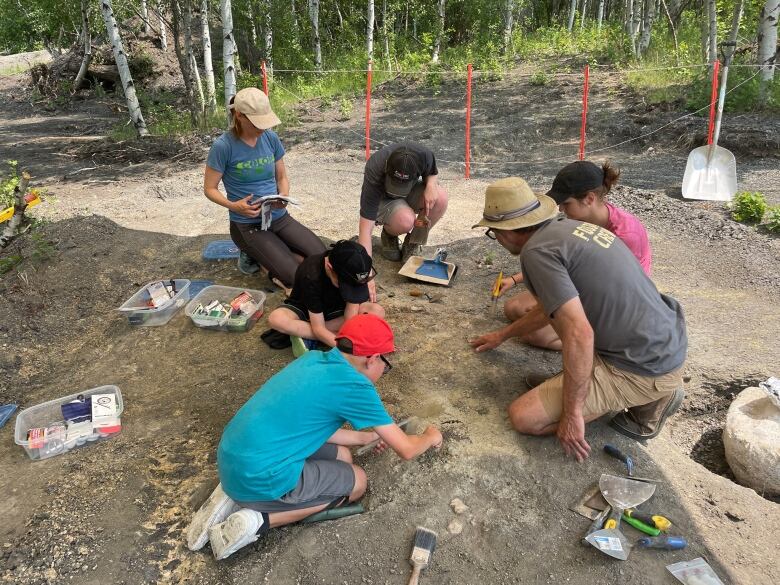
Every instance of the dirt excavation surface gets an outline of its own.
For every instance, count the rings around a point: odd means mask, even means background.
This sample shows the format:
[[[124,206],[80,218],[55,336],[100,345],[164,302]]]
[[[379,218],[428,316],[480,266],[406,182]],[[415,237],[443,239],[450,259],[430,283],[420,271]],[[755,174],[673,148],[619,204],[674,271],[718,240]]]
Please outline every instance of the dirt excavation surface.
[[[169,154],[144,161],[72,154],[119,121],[112,98],[79,101],[63,110],[43,111],[27,102],[22,76],[0,78],[0,159],[18,158],[53,197],[32,212],[49,220],[40,233],[55,244],[52,258],[38,263],[28,260],[0,281],[0,403],[17,402],[23,407],[103,384],[118,384],[125,400],[122,433],[108,441],[35,463],[13,441],[13,419],[0,432],[0,583],[399,584],[408,582],[411,543],[418,524],[438,531],[438,547],[421,581],[430,584],[602,583],[672,584],[666,565],[700,556],[707,559],[726,584],[760,585],[780,582],[776,558],[780,511],[776,502],[732,481],[719,437],[729,402],[742,388],[778,373],[780,242],[753,228],[734,223],[720,205],[679,200],[679,184],[689,145],[677,145],[695,130],[675,127],[652,143],[630,143],[609,153],[626,172],[612,200],[639,216],[648,228],[654,252],[654,279],[660,290],[680,300],[686,311],[690,343],[685,402],[658,438],[643,446],[614,433],[602,420],[588,426],[586,436],[594,452],[582,465],[567,459],[555,438],[525,438],[510,430],[505,407],[524,390],[528,373],[557,373],[561,355],[510,342],[487,354],[475,355],[465,339],[503,324],[489,312],[489,291],[499,269],[516,271],[519,261],[469,227],[481,216],[484,187],[495,177],[521,173],[538,190],[546,189],[560,164],[475,166],[475,178],[463,181],[459,164],[441,162],[442,182],[452,197],[448,213],[433,233],[427,254],[443,243],[461,271],[450,289],[416,285],[395,274],[397,267],[378,258],[379,298],[397,335],[394,369],[377,384],[385,404],[396,420],[414,414],[441,427],[444,447],[406,463],[391,453],[359,457],[370,479],[364,514],[320,524],[279,528],[225,561],[215,562],[208,546],[198,554],[186,550],[183,534],[192,515],[216,484],[215,451],[224,425],[253,392],[292,358],[288,350],[272,351],[259,340],[265,323],[242,335],[197,330],[182,312],[163,328],[134,328],[115,310],[140,286],[156,278],[184,277],[267,291],[269,311],[283,299],[265,278],[240,275],[233,262],[207,263],[200,256],[206,242],[227,237],[227,214],[201,196],[203,146],[188,142]],[[293,213],[329,240],[356,233],[362,158],[359,117],[340,124],[311,104],[300,112],[301,125],[282,132],[293,193],[304,205]],[[487,162],[573,157],[578,137],[568,118],[578,110],[575,86],[534,87],[507,79],[478,87],[476,160]],[[661,480],[648,508],[666,514],[690,544],[684,552],[636,551],[622,564],[579,542],[589,522],[567,509],[603,473],[623,473],[622,465],[600,452],[608,441],[633,454],[639,475]],[[426,141],[443,160],[461,160],[462,88],[443,84],[439,90],[404,83],[377,93],[376,138],[407,138]],[[618,87],[592,96],[592,135],[605,146],[636,132],[636,99]],[[737,155],[741,186],[763,191],[777,203],[778,154],[760,159],[746,151]],[[780,122],[771,116],[742,117],[741,133],[757,137]],[[682,113],[644,113],[652,130]],[[26,254],[33,242],[24,237],[11,247]],[[408,294],[413,288],[430,293],[435,302]],[[457,514],[450,503],[456,497],[468,507]],[[118,147],[124,153],[143,146],[129,142]],[[559,116],[544,106],[556,100]]]

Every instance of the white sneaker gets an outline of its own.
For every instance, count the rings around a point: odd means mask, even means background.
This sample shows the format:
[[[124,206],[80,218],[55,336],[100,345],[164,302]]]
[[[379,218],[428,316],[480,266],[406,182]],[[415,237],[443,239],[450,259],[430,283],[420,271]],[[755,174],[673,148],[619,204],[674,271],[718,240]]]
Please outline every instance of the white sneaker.
[[[214,491],[195,514],[187,531],[187,545],[190,550],[195,551],[200,550],[209,541],[208,530],[214,525],[224,520],[231,514],[239,509],[235,503],[222,489],[219,483]]]
[[[223,522],[214,526],[209,529],[209,536],[214,557],[218,560],[223,560],[242,548],[258,539],[258,532],[263,524],[263,515],[251,509],[242,509],[232,514]]]

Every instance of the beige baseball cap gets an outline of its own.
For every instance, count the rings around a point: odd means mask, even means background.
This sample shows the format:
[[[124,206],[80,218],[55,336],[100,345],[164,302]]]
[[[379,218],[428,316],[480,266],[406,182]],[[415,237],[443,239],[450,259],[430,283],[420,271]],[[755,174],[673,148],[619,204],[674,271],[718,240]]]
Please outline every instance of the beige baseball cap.
[[[255,88],[246,88],[239,91],[235,96],[233,105],[233,109],[238,111],[245,115],[252,123],[256,127],[261,130],[267,130],[281,123],[277,115],[272,111],[269,100],[265,93],[259,89]]]

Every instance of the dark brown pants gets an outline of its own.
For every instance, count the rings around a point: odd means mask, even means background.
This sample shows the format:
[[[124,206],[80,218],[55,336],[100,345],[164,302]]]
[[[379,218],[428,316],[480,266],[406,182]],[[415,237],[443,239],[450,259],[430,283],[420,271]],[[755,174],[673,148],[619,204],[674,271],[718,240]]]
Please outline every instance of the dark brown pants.
[[[276,277],[287,287],[292,287],[298,262],[294,254],[305,257],[325,251],[325,246],[315,234],[288,214],[273,220],[267,231],[260,230],[260,223],[254,224],[230,222],[230,236],[235,244],[269,272],[271,277]]]

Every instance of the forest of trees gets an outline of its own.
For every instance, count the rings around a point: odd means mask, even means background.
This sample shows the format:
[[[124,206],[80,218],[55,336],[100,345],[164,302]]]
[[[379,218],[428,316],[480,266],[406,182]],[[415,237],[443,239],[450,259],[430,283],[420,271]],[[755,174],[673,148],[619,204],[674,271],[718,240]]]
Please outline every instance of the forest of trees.
[[[158,47],[175,52],[184,83],[188,105],[194,119],[205,112],[212,112],[235,92],[240,71],[257,71],[264,60],[269,69],[306,70],[365,69],[371,59],[375,68],[388,70],[459,67],[470,61],[478,68],[510,68],[514,60],[538,56],[555,57],[557,52],[583,50],[589,59],[618,66],[649,61],[670,64],[708,63],[715,59],[720,41],[736,40],[738,61],[760,67],[763,101],[774,76],[780,0],[359,0],[50,0],[0,0],[0,51],[7,53],[45,48],[55,56],[72,49],[82,55],[82,67],[73,82],[76,89],[82,84],[96,43],[110,43],[127,100],[129,111],[139,136],[146,132],[121,38],[141,31],[155,39]]]

